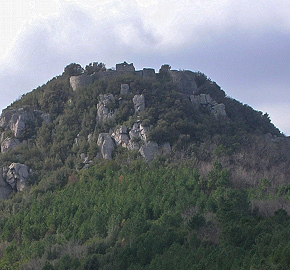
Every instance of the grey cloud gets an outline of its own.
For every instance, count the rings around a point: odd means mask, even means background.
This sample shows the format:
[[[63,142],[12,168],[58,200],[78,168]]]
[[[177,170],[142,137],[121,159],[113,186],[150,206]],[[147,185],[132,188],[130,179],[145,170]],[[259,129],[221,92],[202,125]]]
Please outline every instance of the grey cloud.
[[[166,34],[156,30],[157,25],[150,24],[146,18],[142,17],[139,10],[130,10],[122,17],[112,18],[79,8],[72,5],[67,5],[60,14],[52,19],[43,19],[35,26],[30,26],[27,31],[23,33],[9,61],[14,64],[0,66],[0,83],[1,99],[0,107],[4,108],[22,94],[35,88],[53,77],[62,73],[64,67],[71,62],[75,62],[85,65],[93,61],[105,62],[109,68],[122,61],[134,62],[136,68],[151,67],[158,69],[162,64],[167,63],[171,65],[173,69],[189,69],[195,71],[202,71],[221,86],[229,95],[256,108],[268,108],[272,110],[282,100],[290,105],[289,86],[290,82],[289,69],[290,56],[289,52],[290,38],[286,30],[277,30],[276,26],[264,28],[257,31],[250,30],[243,26],[233,25],[229,22],[225,29],[210,28],[214,21],[209,25],[202,23],[196,28],[194,23],[186,28],[186,18],[181,20],[183,14],[176,15],[174,19],[170,18],[171,27],[166,28]],[[290,135],[290,122],[288,130],[282,130]],[[266,106],[269,102],[275,105],[271,106]],[[172,43],[176,37],[176,43]],[[190,14],[190,9],[186,14]]]

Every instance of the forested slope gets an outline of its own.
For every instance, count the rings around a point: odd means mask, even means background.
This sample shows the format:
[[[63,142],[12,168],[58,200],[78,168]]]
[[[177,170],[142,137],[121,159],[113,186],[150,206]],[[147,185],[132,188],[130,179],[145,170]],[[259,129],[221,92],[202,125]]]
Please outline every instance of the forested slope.
[[[252,269],[290,269],[289,224],[289,174],[289,140],[270,121],[269,117],[227,96],[221,88],[200,72],[182,71],[171,71],[169,65],[163,65],[157,74],[150,70],[132,71],[132,66],[124,63],[122,67],[130,67],[129,71],[107,70],[103,63],[91,63],[84,69],[78,64],[69,64],[62,74],[14,102],[3,112],[0,119],[1,133],[1,145],[0,164],[2,169],[0,212],[0,269]]]

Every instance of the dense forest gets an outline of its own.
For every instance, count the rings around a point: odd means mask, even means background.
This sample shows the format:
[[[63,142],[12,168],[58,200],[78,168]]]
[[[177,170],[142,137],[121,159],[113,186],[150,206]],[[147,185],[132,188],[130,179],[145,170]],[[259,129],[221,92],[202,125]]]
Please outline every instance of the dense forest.
[[[131,70],[108,70],[103,63],[93,62],[83,68],[78,64],[73,63],[64,68],[64,73],[21,97],[3,111],[0,120],[1,147],[0,160],[1,169],[0,186],[0,269],[41,269],[45,270],[62,269],[195,269],[218,269],[222,270],[245,269],[290,269],[290,264],[290,165],[290,141],[271,122],[269,116],[231,98],[214,82],[203,73],[184,70],[174,71],[165,63],[157,73],[143,69],[143,73],[133,70],[131,64],[122,63]],[[73,80],[84,82],[76,86],[72,84]]]

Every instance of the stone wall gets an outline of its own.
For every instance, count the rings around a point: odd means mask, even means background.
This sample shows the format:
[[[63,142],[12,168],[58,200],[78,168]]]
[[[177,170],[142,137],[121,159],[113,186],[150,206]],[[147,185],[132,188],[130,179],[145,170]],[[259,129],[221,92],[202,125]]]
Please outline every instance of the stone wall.
[[[75,76],[71,76],[70,79],[70,84],[73,90],[74,91],[75,91],[81,87],[88,85],[93,83],[94,79],[94,74],[90,75],[81,74],[83,75]]]
[[[135,68],[133,64],[134,63],[128,64],[127,62],[123,62],[125,63],[116,64],[116,71],[121,72],[135,72]]]

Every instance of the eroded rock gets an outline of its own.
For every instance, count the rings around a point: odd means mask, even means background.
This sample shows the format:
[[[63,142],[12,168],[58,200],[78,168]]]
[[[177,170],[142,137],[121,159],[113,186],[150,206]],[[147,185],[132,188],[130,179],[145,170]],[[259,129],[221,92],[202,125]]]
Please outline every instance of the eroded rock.
[[[101,94],[99,98],[100,98],[100,102],[97,105],[97,115],[96,120],[99,122],[103,122],[103,121],[108,119],[112,119],[114,115],[114,111],[113,111],[108,108],[109,104],[113,102],[114,100],[114,96],[111,94]]]
[[[18,109],[12,109],[4,111],[1,115],[0,120],[0,127],[5,130],[5,131],[10,130],[12,131],[15,137],[19,137],[23,132],[26,126],[30,123],[36,122],[36,118],[37,119],[47,122],[51,122],[51,115],[43,112],[42,111],[25,109],[24,108],[20,108]]]
[[[26,184],[27,178],[31,175],[32,171],[29,167],[23,164],[17,163],[12,163],[9,167],[4,170],[3,175],[4,175],[4,179],[6,179],[6,183],[8,183],[11,187],[13,189],[18,191],[22,191],[24,188]]]
[[[33,112],[33,111],[24,110],[23,108],[19,108],[21,109],[13,110],[9,110],[2,113],[0,120],[0,127],[6,130],[11,130],[13,133],[15,137],[16,137],[20,136],[22,132],[25,127],[27,122],[31,121],[35,121],[35,116]]]
[[[148,129],[149,128],[142,126],[141,121],[134,123],[132,128],[129,133],[129,136],[131,140],[136,140],[140,139],[144,141],[148,140],[147,139]]]
[[[107,133],[100,133],[98,138],[97,145],[100,147],[102,156],[105,159],[112,159],[112,151],[114,150],[115,146],[114,142],[110,135]]]
[[[112,136],[115,141],[117,145],[121,145],[123,147],[127,148],[129,142],[129,138],[128,131],[126,126],[121,126],[114,131],[116,132],[113,132]]]
[[[158,144],[154,142],[149,142],[140,147],[139,153],[145,158],[147,162],[151,162],[156,154],[158,153]]]
[[[143,94],[139,95],[135,95],[133,98],[133,102],[135,111],[136,114],[137,112],[137,114],[144,111],[145,109],[145,98]]]

